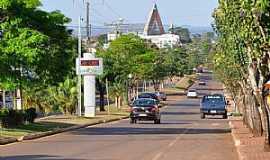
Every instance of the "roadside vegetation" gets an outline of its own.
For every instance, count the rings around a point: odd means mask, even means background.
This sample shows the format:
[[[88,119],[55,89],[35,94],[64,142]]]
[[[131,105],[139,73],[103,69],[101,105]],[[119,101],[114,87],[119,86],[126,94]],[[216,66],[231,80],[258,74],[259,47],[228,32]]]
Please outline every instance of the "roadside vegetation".
[[[270,46],[269,44],[270,40],[269,31],[270,23],[269,19],[270,5],[270,1],[260,0],[252,0],[248,1],[244,0],[236,0],[232,1],[224,0],[219,0],[219,6],[214,13],[215,23],[214,27],[219,38],[213,56],[214,68],[216,75],[226,86],[226,87],[231,93],[236,104],[237,108],[236,112],[243,114],[244,122],[255,136],[265,136],[265,148],[269,150],[270,146],[270,141],[269,137],[270,133],[269,124],[269,115],[270,111],[269,104],[269,87],[267,83],[270,79],[269,54]]]
[[[22,98],[22,110],[15,104],[14,109],[7,109],[5,105],[0,111],[1,127],[10,128],[4,131],[13,131],[17,129],[21,130],[26,129],[27,133],[32,131],[26,128],[36,128],[41,131],[47,127],[40,122],[33,124],[37,116],[41,117],[55,115],[75,116],[77,103],[77,80],[75,70],[75,59],[77,56],[77,39],[72,36],[72,30],[67,29],[66,25],[71,21],[59,11],[47,12],[40,9],[41,4],[40,0],[0,0],[0,29],[3,33],[0,38],[0,91],[12,91],[15,103],[17,97]],[[108,49],[103,49],[103,44],[106,40],[104,35],[98,37],[97,57],[104,58],[104,74],[97,77],[97,89],[100,99],[100,115],[104,115],[110,108],[105,108],[106,88],[106,81],[109,85],[109,99],[116,104],[110,106],[111,115],[121,115],[128,113],[121,107],[128,103],[128,93],[132,96],[136,95],[139,87],[142,83],[149,82],[153,85],[154,90],[159,90],[162,83],[166,80],[172,81],[175,77],[179,78],[192,73],[194,68],[201,64],[206,63],[208,53],[211,48],[211,34],[197,35],[192,37],[187,29],[178,27],[174,32],[180,35],[184,46],[178,47],[160,49],[149,41],[146,41],[133,34],[122,35],[114,41],[112,41]],[[86,46],[82,49],[86,51]]]

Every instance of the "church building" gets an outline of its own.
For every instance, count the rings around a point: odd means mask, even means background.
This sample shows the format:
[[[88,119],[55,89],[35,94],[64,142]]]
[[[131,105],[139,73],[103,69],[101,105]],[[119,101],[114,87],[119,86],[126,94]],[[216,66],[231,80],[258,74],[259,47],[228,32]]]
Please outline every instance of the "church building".
[[[154,6],[150,13],[147,23],[145,25],[143,34],[139,34],[140,37],[144,39],[146,39],[157,45],[158,48],[164,48],[169,47],[180,46],[181,45],[180,38],[179,36],[172,33],[165,33],[165,31],[160,15],[156,4],[154,4]],[[173,29],[173,24],[171,27],[172,31]]]
[[[144,29],[142,33],[135,32],[119,33],[121,32],[108,33],[107,36],[108,41],[110,42],[114,40],[122,34],[127,34],[132,33],[136,34],[143,39],[145,39],[154,44],[159,48],[171,48],[181,46],[180,36],[175,34],[173,34],[173,31],[170,33],[166,33],[160,16],[158,9],[156,4],[155,3],[150,13],[147,21],[144,27]],[[105,45],[104,48],[108,48],[109,47],[109,43]],[[171,26],[171,30],[173,30],[173,25]]]

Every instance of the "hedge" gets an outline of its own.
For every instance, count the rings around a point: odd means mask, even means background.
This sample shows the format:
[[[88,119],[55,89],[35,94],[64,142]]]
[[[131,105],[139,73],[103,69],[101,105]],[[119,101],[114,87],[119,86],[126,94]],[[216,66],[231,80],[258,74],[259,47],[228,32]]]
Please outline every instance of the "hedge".
[[[37,116],[36,109],[32,108],[30,108],[24,111],[20,110],[9,109],[3,108],[5,109],[0,109],[0,121],[2,125],[2,127],[6,128],[15,127],[19,125],[25,124],[26,122],[33,123],[35,119]]]

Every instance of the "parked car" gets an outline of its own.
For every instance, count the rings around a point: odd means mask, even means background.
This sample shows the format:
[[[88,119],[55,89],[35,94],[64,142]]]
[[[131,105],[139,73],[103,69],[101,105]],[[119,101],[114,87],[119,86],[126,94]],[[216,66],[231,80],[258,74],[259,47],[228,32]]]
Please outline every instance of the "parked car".
[[[165,93],[163,92],[158,92],[154,93],[156,94],[159,100],[166,101],[167,99],[167,97]]]
[[[202,98],[201,103],[201,108],[200,110],[201,114],[201,118],[204,119],[206,115],[223,115],[223,118],[226,119],[227,119],[227,113],[226,100],[224,96],[220,94],[216,94],[212,95],[207,95]]]
[[[140,121],[154,121],[155,124],[160,124],[161,122],[161,115],[159,109],[161,107],[159,104],[159,102],[154,99],[146,98],[141,98],[134,101],[131,106],[130,119],[130,124],[137,123],[138,119]]]
[[[198,97],[197,90],[193,89],[189,89],[187,93],[187,97],[190,98],[197,98]]]

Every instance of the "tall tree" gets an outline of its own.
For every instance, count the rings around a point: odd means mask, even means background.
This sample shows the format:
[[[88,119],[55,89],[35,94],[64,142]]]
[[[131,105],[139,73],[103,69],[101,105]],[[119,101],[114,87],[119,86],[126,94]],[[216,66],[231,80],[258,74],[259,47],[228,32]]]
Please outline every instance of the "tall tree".
[[[3,37],[0,43],[1,56],[0,59],[1,63],[0,71],[1,75],[0,79],[0,83],[5,84],[14,84],[8,86],[14,86],[16,87],[20,84],[28,87],[34,84],[44,85],[55,84],[64,80],[65,76],[69,74],[72,70],[74,58],[75,44],[71,36],[71,32],[67,30],[64,25],[71,21],[58,11],[50,12],[43,11],[38,8],[41,4],[39,0],[1,0],[0,2],[1,22],[0,27],[3,32]]]
[[[270,89],[265,88],[265,83],[270,79],[269,58],[269,31],[270,23],[269,19],[270,5],[270,1],[262,0],[249,0],[251,1],[241,0],[230,1],[226,0],[219,0],[219,6],[215,11],[214,15],[215,21],[215,28],[219,38],[217,48],[217,52],[214,60],[216,71],[224,76],[221,78],[229,88],[231,84],[237,85],[235,93],[237,93],[236,99],[238,99],[237,103],[243,110],[245,124],[250,128],[254,135],[258,136],[262,135],[263,128],[266,136],[265,147],[269,149],[270,144],[269,115],[269,105],[266,100]],[[261,113],[259,108],[261,108],[263,112]]]
[[[191,41],[190,32],[188,28],[179,27],[175,27],[177,28],[174,28],[174,34],[176,34],[180,36],[180,41],[185,44],[188,43],[192,42]]]

